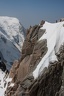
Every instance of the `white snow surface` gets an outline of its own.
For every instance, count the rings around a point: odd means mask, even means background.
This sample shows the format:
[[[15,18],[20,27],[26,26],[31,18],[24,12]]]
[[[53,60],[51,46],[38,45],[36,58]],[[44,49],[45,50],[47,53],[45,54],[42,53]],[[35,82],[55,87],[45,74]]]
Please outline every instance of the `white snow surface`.
[[[0,69],[0,96],[6,96],[4,94],[7,87],[8,85],[8,82],[11,82],[12,81],[12,78],[9,78],[9,76],[7,77],[4,71],[4,72]],[[10,84],[10,85],[12,85]],[[11,87],[12,87],[12,86]]]
[[[21,52],[20,54],[21,50],[24,40],[24,31],[23,33],[24,30],[22,25],[20,24],[18,19],[16,18],[4,16],[0,16],[0,55],[1,53],[3,57],[5,61],[6,61],[8,65],[14,61],[14,60],[19,59],[19,58],[21,54]]]
[[[51,23],[45,22],[45,24],[43,25],[44,26],[40,28],[42,29],[46,29],[46,33],[45,31],[44,35],[42,35],[38,42],[41,40],[46,39],[47,39],[47,44],[48,50],[44,57],[42,58],[40,62],[37,66],[35,70],[33,72],[34,79],[36,79],[42,72],[45,67],[47,67],[48,69],[49,63],[50,62],[52,62],[57,61],[57,57],[56,57],[55,53],[59,52],[59,49],[62,44],[63,46],[64,40],[64,29],[63,24],[64,26],[64,21],[62,22],[55,23]]]

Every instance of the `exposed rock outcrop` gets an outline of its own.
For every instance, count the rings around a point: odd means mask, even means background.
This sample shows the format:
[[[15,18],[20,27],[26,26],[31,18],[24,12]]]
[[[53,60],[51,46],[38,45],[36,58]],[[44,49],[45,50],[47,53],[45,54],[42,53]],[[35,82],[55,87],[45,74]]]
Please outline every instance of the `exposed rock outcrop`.
[[[17,74],[19,81],[21,77],[21,82],[25,76],[30,72],[34,70],[35,67],[44,55],[46,54],[47,50],[47,43],[46,42],[48,41],[44,40],[37,42],[38,40],[39,37],[40,39],[40,34],[43,35],[45,31],[46,30],[41,30],[40,27],[42,26],[38,25],[33,26],[35,27],[31,27],[27,30],[30,30],[30,32],[27,31],[27,35],[23,45],[22,52],[22,56],[20,61],[18,62],[20,63],[17,69],[13,68],[17,65],[14,63],[12,69],[10,69],[14,71],[14,72],[10,71],[10,74],[13,73],[15,77],[16,75]],[[15,70],[17,71],[15,73],[14,69]],[[11,74],[10,76],[12,77]]]
[[[60,50],[60,55],[57,55],[58,58],[58,61],[54,62],[54,63],[50,64],[50,66],[48,67],[48,69],[46,68],[43,71],[44,71],[43,74],[40,76],[35,81],[32,75],[28,75],[28,76],[26,76],[21,83],[21,78],[20,81],[17,82],[16,80],[15,84],[13,88],[9,88],[7,89],[7,93],[8,95],[7,96],[63,96],[64,94],[63,92],[64,92],[64,85],[63,85],[64,79],[63,78],[64,78],[63,74],[64,74],[64,70],[63,69],[64,69],[64,59],[63,59],[64,57],[63,56],[64,56],[64,49],[63,50]],[[60,94],[63,94],[63,95],[60,95]],[[18,79],[16,78],[16,79]],[[62,54],[63,54],[63,55]],[[22,73],[21,74],[22,74]]]
[[[40,27],[42,27],[45,22],[43,21],[39,24],[41,25],[36,25],[33,27],[29,26],[31,27],[27,30],[27,35],[23,45],[22,52],[22,56],[20,60],[15,62],[14,63],[12,67],[9,75],[13,78],[12,82],[14,82],[14,86],[12,87],[7,87],[7,89],[5,93],[6,93],[6,96],[64,96],[64,75],[63,77],[64,71],[64,45],[61,46],[59,50],[59,53],[56,54],[58,61],[52,62],[51,61],[47,69],[45,66],[44,70],[43,70],[41,75],[39,75],[39,77],[35,79],[34,78],[32,73],[34,69],[35,69],[37,65],[41,60],[47,52],[48,51],[47,44],[47,40],[45,39],[39,41],[39,38],[45,33],[45,29],[42,29],[41,31]]]

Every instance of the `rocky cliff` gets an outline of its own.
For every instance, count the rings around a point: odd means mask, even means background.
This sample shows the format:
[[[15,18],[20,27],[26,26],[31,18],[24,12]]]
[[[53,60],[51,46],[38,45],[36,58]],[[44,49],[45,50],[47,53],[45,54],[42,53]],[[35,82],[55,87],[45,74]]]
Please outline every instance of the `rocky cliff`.
[[[40,24],[32,27],[30,25],[30,27],[27,31],[26,39],[25,39],[22,50],[22,56],[20,60],[19,61],[15,61],[10,71],[9,77],[10,76],[12,78],[12,82],[10,83],[14,83],[14,86],[10,87],[8,85],[6,92],[5,91],[6,96],[64,96],[64,64],[64,38],[63,40],[64,36],[63,34],[64,30],[64,25],[63,27],[64,22],[52,24],[46,22],[42,20]]]

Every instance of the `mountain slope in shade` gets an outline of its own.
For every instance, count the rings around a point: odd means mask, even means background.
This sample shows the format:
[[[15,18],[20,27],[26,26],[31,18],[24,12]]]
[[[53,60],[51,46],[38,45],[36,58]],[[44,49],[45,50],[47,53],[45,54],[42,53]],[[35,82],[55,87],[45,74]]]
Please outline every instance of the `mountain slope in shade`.
[[[19,59],[19,58],[21,55],[21,51],[24,39],[25,34],[25,30],[23,26],[22,26],[17,18],[9,17],[5,17],[7,16],[3,17],[4,16],[1,17],[0,18],[0,55],[3,60],[8,64],[7,67],[9,68],[11,64],[12,64],[14,60]]]

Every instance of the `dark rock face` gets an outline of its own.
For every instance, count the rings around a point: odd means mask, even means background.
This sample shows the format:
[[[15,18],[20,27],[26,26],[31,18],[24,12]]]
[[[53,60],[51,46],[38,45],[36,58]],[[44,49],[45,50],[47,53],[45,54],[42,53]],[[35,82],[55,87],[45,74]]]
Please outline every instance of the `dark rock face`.
[[[3,72],[4,71],[6,70],[6,66],[4,62],[0,62],[0,70],[1,68]]]
[[[47,51],[47,43],[46,39],[41,41],[38,41],[42,34],[43,35],[45,33],[45,29],[43,30],[40,29],[40,27],[44,25],[41,24],[45,24],[43,22],[43,20],[40,25],[37,25],[33,27],[29,26],[31,27],[27,30],[27,35],[23,46],[22,53],[22,57],[18,63],[18,61],[14,62],[14,63],[11,70],[9,75],[13,78],[12,82],[14,82],[14,86],[12,87],[8,87],[6,91],[6,96],[64,96],[64,46],[61,46],[61,48],[59,50],[60,53],[58,54],[56,54],[58,59],[58,61],[53,62],[55,63],[50,62],[50,66],[49,67],[44,69],[42,73],[38,78],[34,80],[34,76],[33,78],[32,73],[35,68],[40,61],[46,53]]]
[[[40,24],[41,25],[43,25],[45,22],[43,19]]]
[[[3,61],[1,57],[0,58],[0,68],[2,71],[6,71],[6,65]]]

